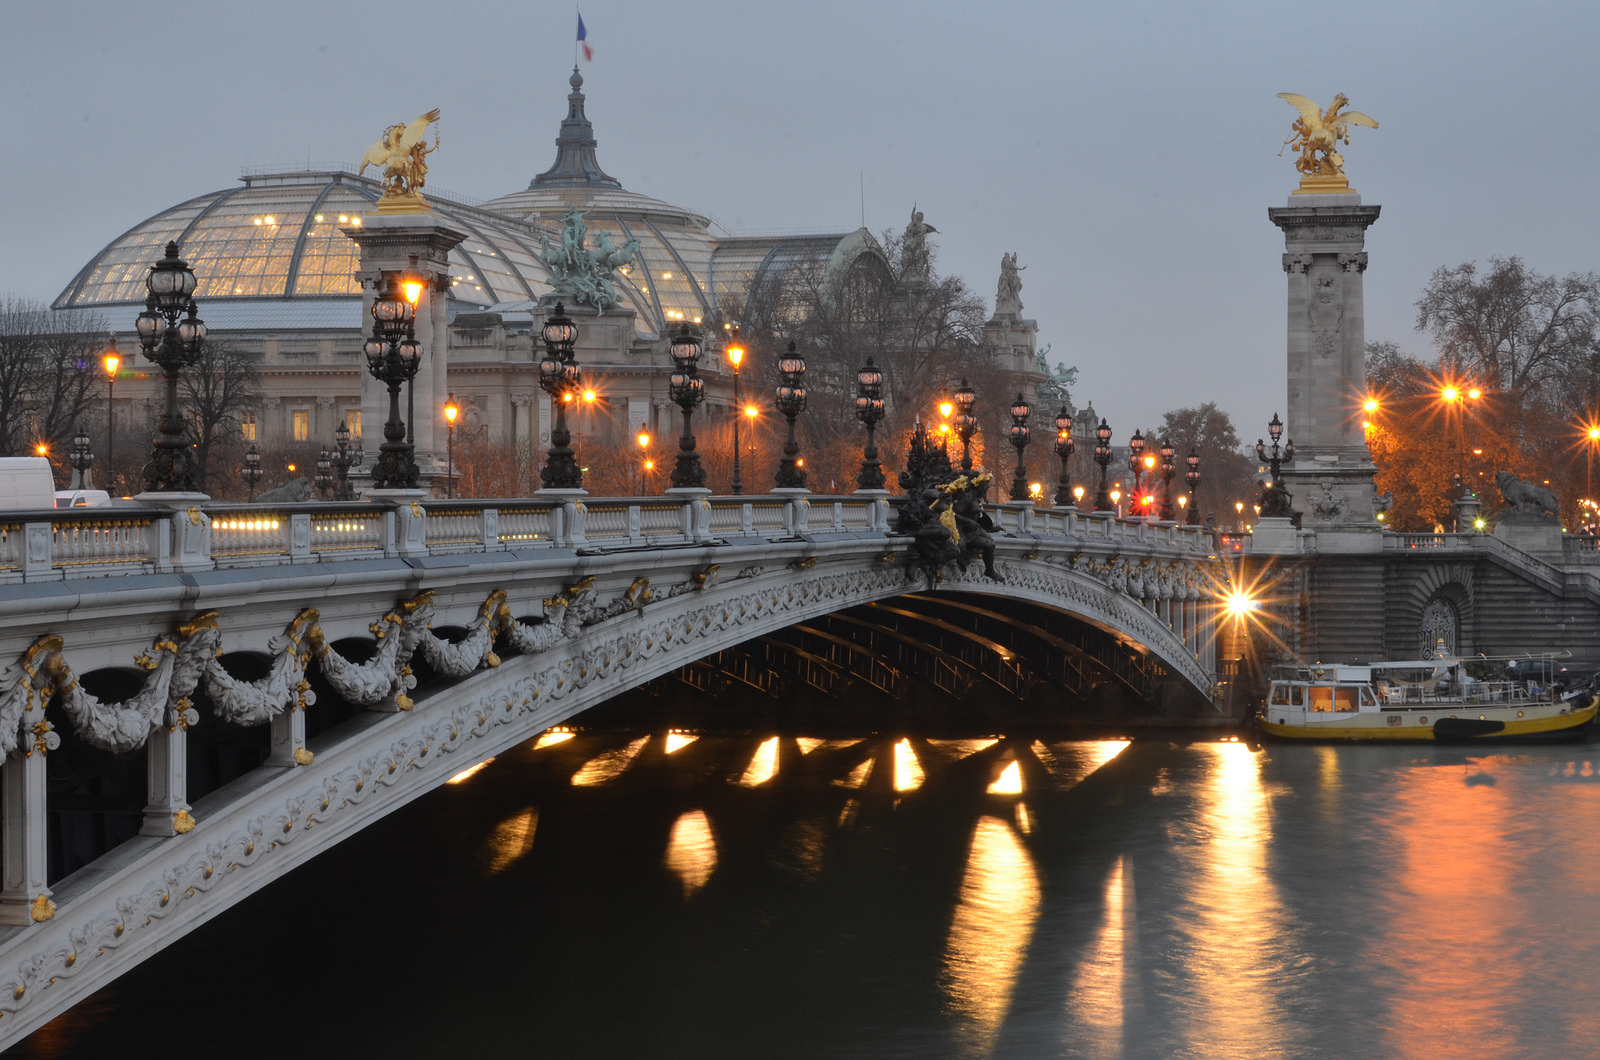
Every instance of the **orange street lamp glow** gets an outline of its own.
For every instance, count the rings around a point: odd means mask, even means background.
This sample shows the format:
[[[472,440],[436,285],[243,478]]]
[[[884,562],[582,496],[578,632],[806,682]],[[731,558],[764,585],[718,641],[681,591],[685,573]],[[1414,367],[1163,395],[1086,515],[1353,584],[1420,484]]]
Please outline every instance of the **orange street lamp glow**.
[[[1587,437],[1592,441],[1600,441],[1600,426],[1590,426],[1587,431]]]
[[[648,447],[650,440],[650,436],[648,432],[642,429],[637,436],[637,440],[640,447],[644,448]]]
[[[736,369],[740,366],[745,353],[744,347],[736,344],[732,344],[727,347],[726,352],[729,360]]]
[[[585,402],[592,403],[596,400],[596,392],[592,389],[585,389],[582,396]]]
[[[121,362],[121,357],[114,349],[105,353],[103,357],[103,365],[108,377],[115,378]]]
[[[1446,386],[1441,391],[1441,396],[1444,401],[1449,402],[1454,402],[1458,400],[1460,396],[1460,391],[1455,386]]]
[[[48,447],[47,443],[41,442],[36,445],[35,450],[36,454],[40,456],[48,456]]]
[[[1468,399],[1473,400],[1478,400],[1482,395],[1481,389],[1475,387],[1468,390],[1467,395]]]
[[[941,416],[947,419],[951,416],[954,409],[954,403],[947,398],[940,401],[938,407]]]
[[[1147,470],[1154,468],[1156,463],[1156,457],[1152,455],[1144,457],[1144,464]]]
[[[405,299],[414,307],[418,302],[424,285],[421,281],[415,280],[405,280],[402,284]]]
[[[286,464],[287,471],[292,472],[297,471],[297,465],[293,463]]]
[[[1363,407],[1366,412],[1371,413],[1376,412],[1379,407],[1379,402],[1376,398],[1368,397],[1364,403]]]
[[[759,414],[759,408],[753,405],[747,405],[744,410],[746,417],[754,420]]]
[[[453,397],[445,404],[443,411],[445,417],[448,423],[453,426],[459,414],[460,410]]]

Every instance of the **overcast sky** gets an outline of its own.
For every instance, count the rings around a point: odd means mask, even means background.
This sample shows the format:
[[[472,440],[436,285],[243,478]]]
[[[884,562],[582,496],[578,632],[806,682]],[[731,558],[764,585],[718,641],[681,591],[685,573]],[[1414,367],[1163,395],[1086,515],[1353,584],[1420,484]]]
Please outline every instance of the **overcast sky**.
[[[864,221],[875,232],[903,229],[914,201],[936,228],[937,268],[963,276],[992,306],[1001,253],[1015,251],[1025,267],[1022,299],[1053,359],[1080,368],[1076,402],[1093,401],[1121,436],[1174,408],[1215,399],[1249,438],[1285,403],[1283,236],[1265,217],[1297,184],[1290,157],[1275,157],[1295,112],[1274,94],[1292,90],[1325,104],[1339,90],[1383,128],[1354,128],[1345,166],[1355,189],[1384,212],[1368,233],[1367,336],[1430,353],[1414,326],[1414,302],[1435,267],[1516,254],[1546,274],[1596,269],[1600,4],[1581,2],[1112,3],[815,1],[784,5],[731,0],[644,4],[594,0],[582,7],[596,58],[582,67],[602,165],[629,189],[700,211],[736,232],[852,229]],[[130,226],[184,199],[233,185],[242,166],[355,160],[386,125],[441,106],[443,149],[429,159],[431,184],[485,200],[520,188],[550,164],[573,58],[574,10],[569,4],[415,2],[62,3],[5,5],[0,67],[9,133],[0,161],[0,292],[51,301],[90,257]]]

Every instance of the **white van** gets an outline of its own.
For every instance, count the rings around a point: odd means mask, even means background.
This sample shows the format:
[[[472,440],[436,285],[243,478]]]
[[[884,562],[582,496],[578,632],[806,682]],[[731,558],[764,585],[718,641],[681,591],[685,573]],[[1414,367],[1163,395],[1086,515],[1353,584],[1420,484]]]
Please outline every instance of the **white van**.
[[[55,492],[54,503],[56,508],[76,508],[110,506],[111,499],[107,490],[79,489],[77,490],[59,490]]]
[[[49,460],[43,457],[0,457],[0,510],[47,510],[55,507],[55,485]]]

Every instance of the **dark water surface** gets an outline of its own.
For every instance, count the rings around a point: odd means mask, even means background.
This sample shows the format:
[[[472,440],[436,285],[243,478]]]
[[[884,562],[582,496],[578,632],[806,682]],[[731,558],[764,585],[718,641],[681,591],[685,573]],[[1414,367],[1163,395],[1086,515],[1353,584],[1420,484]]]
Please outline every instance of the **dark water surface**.
[[[1575,1057],[1600,1055],[1600,1020],[1590,986],[1600,963],[1600,755],[1587,745],[1519,750],[1354,747],[1250,749],[1240,743],[814,740],[704,737],[667,752],[667,736],[580,736],[536,749],[532,744],[388,817],[221,916],[20,1044],[8,1056],[82,1057],[201,1052],[232,1057],[973,1057],[1424,1058]]]

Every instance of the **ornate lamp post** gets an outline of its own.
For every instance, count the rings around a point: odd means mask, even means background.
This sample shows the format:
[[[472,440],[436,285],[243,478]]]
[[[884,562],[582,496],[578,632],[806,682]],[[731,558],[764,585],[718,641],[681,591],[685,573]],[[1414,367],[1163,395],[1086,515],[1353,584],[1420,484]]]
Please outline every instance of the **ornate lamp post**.
[[[734,382],[733,454],[732,474],[730,488],[733,495],[742,495],[742,486],[740,456],[740,422],[744,414],[740,385],[740,369],[745,352],[744,346],[740,340],[740,326],[735,323],[728,326],[729,338],[726,348],[726,354],[733,370]]]
[[[780,489],[804,489],[806,478],[799,457],[799,448],[795,433],[795,417],[806,408],[807,393],[803,381],[806,365],[803,356],[797,352],[795,343],[790,341],[786,354],[779,358],[778,367],[784,378],[776,389],[776,407],[788,420],[788,435],[775,479],[776,487]]]
[[[1141,477],[1144,471],[1142,460],[1143,451],[1145,440],[1140,430],[1136,429],[1129,442],[1130,453],[1129,464],[1129,469],[1133,477],[1133,489],[1131,497],[1130,507],[1137,507],[1141,505],[1142,497]]]
[[[962,467],[963,472],[971,473],[973,467],[970,446],[970,441],[976,427],[976,421],[973,411],[976,394],[966,379],[962,380],[954,395],[957,412],[955,423],[957,433],[963,444]]]
[[[1174,500],[1172,494],[1172,480],[1174,476],[1176,450],[1169,438],[1163,438],[1159,448],[1163,481],[1163,493],[1159,517],[1161,521],[1171,522],[1175,521]]]
[[[80,427],[74,435],[68,456],[75,473],[71,485],[72,489],[91,489],[89,471],[95,457],[90,447],[90,436]]]
[[[400,386],[414,379],[420,365],[421,349],[414,337],[414,306],[405,296],[398,273],[385,273],[385,284],[372,305],[373,331],[363,348],[370,374],[387,387],[389,394],[389,413],[379,457],[373,468],[374,489],[416,489],[419,483],[419,472],[405,422],[401,417],[399,403]]]
[[[314,478],[314,486],[326,501],[329,492],[333,489],[334,481],[332,470],[332,460],[328,449],[322,447],[316,465],[316,470]]]
[[[683,412],[683,431],[680,439],[678,457],[670,477],[671,488],[704,488],[705,473],[696,450],[696,440],[692,433],[692,417],[695,407],[704,400],[704,382],[698,375],[698,361],[701,350],[700,339],[686,321],[668,349],[675,367],[670,379],[669,395]]]
[[[1192,448],[1190,453],[1186,458],[1187,470],[1184,475],[1188,493],[1188,511],[1186,521],[1186,525],[1200,525],[1201,521],[1199,513],[1194,500],[1194,494],[1201,482],[1202,477],[1199,469],[1200,459],[1196,451]]]
[[[117,347],[115,334],[111,334],[109,338],[107,349],[102,353],[102,365],[107,374],[108,385],[107,404],[108,453],[107,458],[107,489],[113,489],[115,482],[115,465],[114,384],[122,359],[120,351]]]
[[[1291,438],[1280,453],[1279,439],[1283,432],[1283,425],[1276,412],[1269,424],[1269,434],[1272,440],[1270,457],[1263,441],[1259,437],[1255,449],[1258,461],[1270,463],[1270,479],[1263,489],[1259,514],[1264,517],[1293,518],[1292,499],[1283,487],[1280,476],[1281,459],[1293,462],[1294,448]]]
[[[335,433],[336,449],[332,456],[332,464],[335,474],[334,501],[349,501],[355,499],[354,490],[350,482],[348,473],[351,466],[359,466],[365,456],[359,446],[352,452],[350,445],[352,434],[346,422],[342,418]]]
[[[453,442],[456,420],[459,415],[460,409],[452,393],[448,397],[443,410],[447,423],[447,498],[453,498]]]
[[[151,268],[147,281],[146,310],[137,317],[136,327],[145,356],[162,368],[166,384],[165,409],[158,422],[158,436],[143,474],[146,492],[199,492],[200,485],[184,423],[178,409],[178,384],[182,368],[196,361],[207,332],[192,297],[197,282],[193,272],[179,256],[177,242],[168,242],[165,257]]]
[[[1017,453],[1017,462],[1010,493],[1010,501],[1024,501],[1030,498],[1025,463],[1025,451],[1030,439],[1030,431],[1027,421],[1032,409],[1019,391],[1010,410],[1012,424],[1009,430],[1009,438]]]
[[[1073,422],[1067,405],[1063,405],[1055,420],[1057,434],[1054,449],[1061,462],[1061,469],[1054,504],[1060,508],[1074,505],[1074,497],[1070,481],[1069,461],[1075,450],[1075,443],[1072,437]]]
[[[244,458],[244,464],[240,472],[241,476],[248,488],[250,502],[254,502],[256,489],[264,473],[260,454],[255,444],[252,443]]]
[[[868,356],[865,365],[857,372],[858,392],[855,402],[857,419],[866,427],[867,439],[862,466],[857,479],[858,488],[862,490],[881,490],[885,488],[886,480],[881,468],[875,443],[875,427],[883,419],[885,412],[884,400],[881,395],[882,373],[876,369],[872,357]]]
[[[559,301],[540,332],[547,351],[539,366],[539,384],[551,398],[554,409],[554,421],[551,433],[551,445],[547,452],[545,465],[540,472],[544,489],[582,489],[582,475],[570,444],[571,436],[566,424],[566,403],[581,384],[581,368],[575,361],[573,353],[577,330],[572,320],[565,315],[563,306]]]
[[[1095,500],[1095,511],[1110,511],[1115,510],[1108,490],[1107,471],[1112,456],[1110,444],[1112,431],[1103,417],[1095,432],[1097,444],[1094,453],[1094,458],[1100,469],[1100,479]]]

